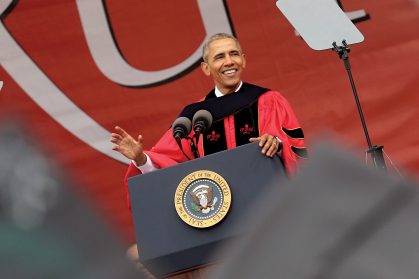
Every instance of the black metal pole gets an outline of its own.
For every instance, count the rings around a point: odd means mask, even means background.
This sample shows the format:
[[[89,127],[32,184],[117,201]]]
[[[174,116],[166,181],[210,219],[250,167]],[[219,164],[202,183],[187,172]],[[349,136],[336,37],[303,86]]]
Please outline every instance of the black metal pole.
[[[360,103],[355,86],[351,72],[351,66],[350,66],[348,53],[350,52],[350,47],[346,44],[346,40],[342,40],[343,47],[338,47],[336,43],[337,42],[333,42],[333,49],[339,56],[343,61],[346,69],[348,73],[354,95],[365,134],[369,149],[364,152],[372,154],[371,155],[373,163],[377,170],[381,170],[385,171],[387,170],[382,152],[383,146],[378,146],[376,145],[372,146],[371,143],[362,111]]]
[[[352,76],[350,69],[350,66],[347,70],[349,76],[353,91],[354,95],[357,105],[359,113],[363,127],[366,138],[368,145],[368,146],[371,150],[372,147],[367,129],[365,121],[363,115],[361,107],[356,90]]]

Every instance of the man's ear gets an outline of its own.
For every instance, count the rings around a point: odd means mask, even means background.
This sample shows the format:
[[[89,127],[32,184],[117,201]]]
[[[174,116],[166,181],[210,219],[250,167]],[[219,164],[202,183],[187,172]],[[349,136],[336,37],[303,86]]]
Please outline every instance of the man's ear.
[[[244,54],[242,54],[243,66],[244,69],[246,65],[246,59]]]
[[[205,75],[210,76],[211,73],[210,72],[208,63],[202,62],[201,63],[201,68]]]

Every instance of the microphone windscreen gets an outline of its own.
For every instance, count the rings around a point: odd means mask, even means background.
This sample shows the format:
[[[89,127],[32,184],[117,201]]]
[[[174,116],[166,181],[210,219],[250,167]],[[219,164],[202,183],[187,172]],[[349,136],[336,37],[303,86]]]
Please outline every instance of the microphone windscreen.
[[[176,119],[172,125],[172,132],[174,136],[175,131],[177,128],[181,128],[185,133],[185,135],[189,135],[189,132],[190,134],[192,128],[192,124],[190,120],[188,118],[184,117],[180,117]]]
[[[212,123],[213,119],[212,115],[209,111],[205,110],[200,110],[196,112],[193,118],[193,119],[192,123],[195,125],[197,121],[204,121],[206,130],[209,129]]]

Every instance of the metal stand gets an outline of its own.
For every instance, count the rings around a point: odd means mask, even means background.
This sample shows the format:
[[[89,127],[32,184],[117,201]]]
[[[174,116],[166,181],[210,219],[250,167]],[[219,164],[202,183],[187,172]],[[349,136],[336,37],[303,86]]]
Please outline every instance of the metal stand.
[[[380,170],[387,171],[386,165],[384,159],[382,150],[384,146],[380,146],[374,145],[368,150],[364,152],[369,153],[370,153],[375,167],[376,167],[377,170]]]
[[[194,137],[191,138],[187,136],[185,138],[189,140],[190,140],[190,144],[191,150],[193,153],[195,157],[195,159],[200,157],[198,153],[198,149],[196,144],[195,146]]]
[[[351,72],[351,66],[350,66],[348,53],[351,51],[348,45],[345,40],[342,41],[343,47],[338,47],[336,43],[337,42],[333,42],[333,49],[339,56],[339,58],[343,60],[346,69],[348,73],[357,105],[361,120],[364,130],[369,149],[364,152],[370,153],[374,164],[377,170],[382,170],[387,171],[382,151],[383,146],[371,145],[371,144],[363,114],[354,83]]]

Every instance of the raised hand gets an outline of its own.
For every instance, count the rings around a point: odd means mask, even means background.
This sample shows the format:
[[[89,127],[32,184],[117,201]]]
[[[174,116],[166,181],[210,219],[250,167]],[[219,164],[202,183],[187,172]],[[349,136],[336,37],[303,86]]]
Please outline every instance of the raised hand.
[[[262,136],[257,138],[250,138],[249,141],[251,142],[260,141],[259,146],[262,147],[262,153],[269,157],[273,157],[282,147],[282,143],[275,137],[266,133]]]
[[[143,138],[139,134],[138,141],[134,140],[131,136],[120,127],[116,126],[115,128],[116,132],[111,134],[112,138],[109,140],[117,145],[111,149],[119,152],[123,155],[129,159],[134,160],[139,167],[145,164],[147,159],[143,151]]]

